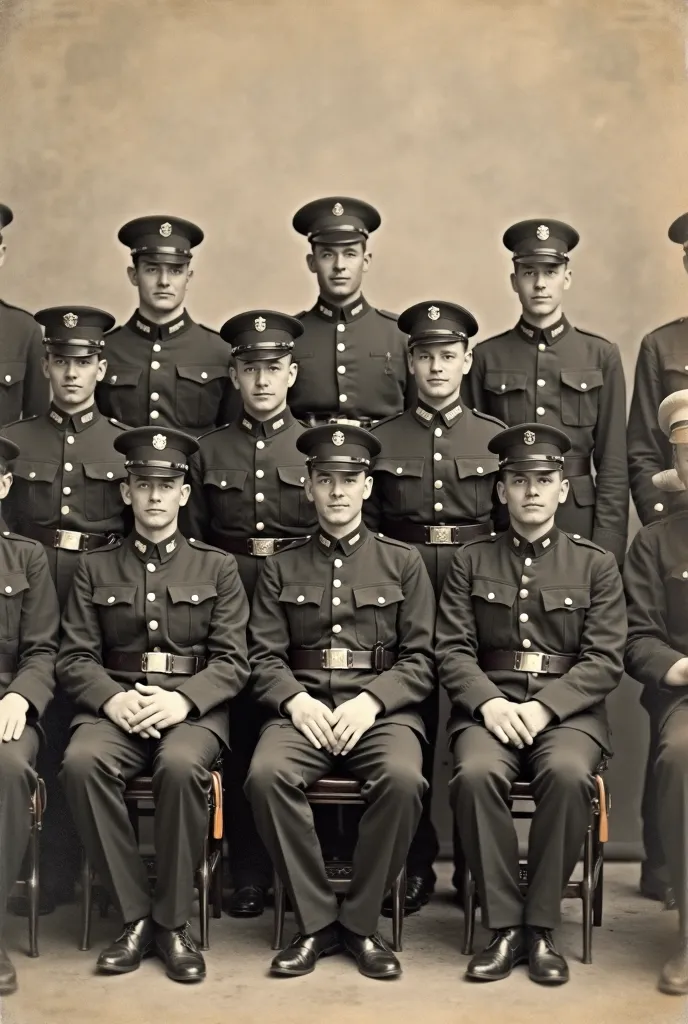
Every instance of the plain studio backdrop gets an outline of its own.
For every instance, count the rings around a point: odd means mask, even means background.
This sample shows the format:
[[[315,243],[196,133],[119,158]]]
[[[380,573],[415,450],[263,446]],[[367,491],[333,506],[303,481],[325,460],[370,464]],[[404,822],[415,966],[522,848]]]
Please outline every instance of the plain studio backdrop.
[[[688,208],[684,6],[672,0],[353,0],[0,0],[0,200],[14,207],[15,223],[5,232],[10,251],[0,277],[0,296],[25,308],[74,303],[98,305],[124,319],[137,298],[126,277],[127,251],[115,240],[118,227],[131,217],[158,212],[186,217],[203,226],[207,239],[197,252],[188,304],[193,317],[215,328],[235,312],[259,306],[297,312],[313,303],[314,281],[305,268],[305,241],[290,229],[295,208],[318,196],[338,193],[367,199],[380,209],[384,223],[371,242],[375,258],[365,286],[371,303],[395,311],[424,298],[455,300],[476,313],[483,338],[514,323],[519,312],[508,282],[510,259],[500,240],[506,225],[526,217],[555,217],[572,223],[581,234],[566,311],[574,323],[620,344],[630,390],[638,345],[645,331],[688,312],[688,285],[679,250],[665,237],[669,221]],[[610,701],[617,753],[609,775],[614,797],[611,854],[639,854],[639,793],[647,739],[636,683],[626,679]],[[446,850],[449,837],[444,746],[440,741],[436,812]]]

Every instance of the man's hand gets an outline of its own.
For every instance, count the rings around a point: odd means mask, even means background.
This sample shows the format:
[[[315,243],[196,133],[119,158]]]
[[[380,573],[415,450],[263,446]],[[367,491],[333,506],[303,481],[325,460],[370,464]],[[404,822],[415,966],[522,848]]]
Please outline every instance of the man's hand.
[[[181,723],[187,718],[193,707],[192,702],[185,696],[177,691],[169,691],[157,686],[150,686],[137,682],[136,689],[140,704],[140,710],[130,719],[131,733],[144,735],[152,735],[156,738],[160,738],[160,731]]]
[[[374,723],[377,716],[383,708],[381,702],[373,695],[364,691],[359,694],[354,698],[344,702],[333,711],[333,732],[337,742],[333,753],[345,755],[352,750],[363,734],[369,730]]]
[[[668,686],[674,686],[679,687],[688,685],[688,658],[682,658],[675,662],[666,674],[662,682]]]
[[[486,728],[504,744],[511,744],[520,749],[525,745],[532,745],[532,735],[519,714],[519,705],[502,697],[490,699],[480,706],[481,711]]]
[[[116,725],[126,733],[131,733],[130,721],[141,710],[141,697],[134,689],[119,692],[105,702],[102,708],[103,713]]]
[[[316,749],[324,748],[333,753],[338,743],[332,731],[334,714],[324,703],[304,692],[297,694],[286,702],[284,709],[291,718],[295,727],[304,734]]]
[[[8,692],[0,701],[0,741],[5,742],[20,739],[26,724],[26,717],[30,706],[28,701],[21,694],[14,692]]]
[[[533,739],[549,725],[554,716],[553,712],[543,704],[536,699],[515,705],[518,713]]]

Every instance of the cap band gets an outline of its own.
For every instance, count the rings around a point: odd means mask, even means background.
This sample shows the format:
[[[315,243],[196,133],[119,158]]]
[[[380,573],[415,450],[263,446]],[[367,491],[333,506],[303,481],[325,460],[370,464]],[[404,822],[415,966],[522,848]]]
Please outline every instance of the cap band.
[[[328,463],[332,462],[351,465],[355,464],[370,465],[371,460],[363,457],[328,455],[315,455],[307,458],[306,461],[309,464],[319,462]]]
[[[186,472],[189,468],[187,464],[155,460],[125,460],[125,466],[128,470],[131,467],[147,467],[154,468],[173,469]]]
[[[500,467],[506,465],[510,462],[516,463],[539,462],[552,462],[563,465],[565,460],[563,455],[553,455],[541,454],[543,455],[533,454],[530,455],[525,454],[521,455],[514,455],[505,457],[498,462]]]

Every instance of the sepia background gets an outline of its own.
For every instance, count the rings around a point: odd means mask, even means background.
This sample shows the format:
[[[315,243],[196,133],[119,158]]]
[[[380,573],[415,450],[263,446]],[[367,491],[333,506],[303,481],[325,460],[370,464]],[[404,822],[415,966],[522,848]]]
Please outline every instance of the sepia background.
[[[476,313],[483,337],[512,325],[519,312],[508,282],[510,260],[499,239],[508,223],[530,216],[568,220],[581,232],[567,312],[574,323],[620,344],[630,389],[637,347],[646,330],[688,312],[688,285],[678,248],[665,237],[669,221],[688,208],[684,12],[679,0],[345,0],[0,0],[0,198],[16,211],[0,285],[2,298],[31,309],[50,304],[89,303],[126,318],[136,299],[126,277],[127,253],[116,241],[117,227],[130,218],[155,211],[189,218],[204,227],[207,239],[197,254],[189,308],[195,318],[213,327],[240,310],[262,305],[293,313],[313,303],[313,282],[304,265],[304,240],[289,227],[293,211],[308,199],[339,192],[364,198],[380,208],[384,224],[373,240],[374,261],[365,289],[372,303],[395,311],[428,297],[459,301]],[[626,857],[639,855],[639,793],[647,730],[635,683],[627,679],[611,700],[616,749],[611,775],[614,798],[611,853]],[[444,747],[435,807],[446,847],[449,834]]]

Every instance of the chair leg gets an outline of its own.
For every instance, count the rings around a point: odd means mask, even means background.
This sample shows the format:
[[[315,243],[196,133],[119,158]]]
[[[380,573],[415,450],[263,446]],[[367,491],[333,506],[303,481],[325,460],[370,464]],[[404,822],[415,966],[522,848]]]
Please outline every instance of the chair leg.
[[[476,890],[475,883],[467,864],[464,871],[463,887],[464,893],[464,929],[462,955],[470,956],[473,952],[473,946],[474,940],[476,903],[475,896]]]
[[[274,924],[272,948],[278,950],[282,948],[285,910],[286,906],[286,892],[280,876],[275,871],[273,884],[274,892]]]
[[[91,942],[90,941],[91,917],[93,890],[93,883],[91,867],[87,856],[84,852],[82,864],[82,935],[80,950],[85,951],[90,949]]]
[[[604,846],[599,843],[600,847],[598,855],[599,859],[599,868],[596,881],[593,900],[593,925],[598,927],[602,925],[603,911],[603,893],[604,871]]]
[[[215,857],[214,868],[212,873],[211,888],[212,912],[213,918],[217,919],[221,918],[222,912],[223,880],[223,869],[222,840],[216,846],[213,856]]]
[[[406,867],[404,866],[394,882],[392,888],[392,947],[395,952],[401,952],[403,948],[402,942],[402,938],[404,915],[404,906],[406,890]]]
[[[197,881],[199,897],[199,909],[201,950],[209,950],[209,902],[210,880],[209,844],[206,836],[201,864],[197,873]]]
[[[30,836],[30,871],[26,883],[28,902],[29,956],[34,958],[39,956],[37,936],[38,932],[39,910],[39,885],[40,881],[38,828],[34,821]]]
[[[594,856],[593,852],[594,844],[592,826],[589,826],[585,839],[584,850],[584,875],[581,890],[582,903],[583,951],[582,963],[587,964],[592,964],[593,897],[594,887]]]

